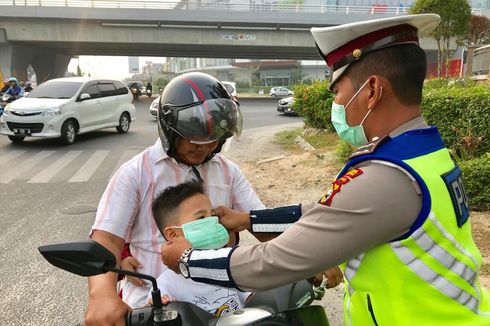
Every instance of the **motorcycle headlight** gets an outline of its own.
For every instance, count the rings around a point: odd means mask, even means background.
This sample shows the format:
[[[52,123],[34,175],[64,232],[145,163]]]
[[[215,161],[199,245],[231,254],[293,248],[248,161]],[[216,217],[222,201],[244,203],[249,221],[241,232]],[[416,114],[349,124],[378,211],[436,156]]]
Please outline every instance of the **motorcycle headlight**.
[[[151,104],[151,108],[155,108],[154,109],[158,108],[158,102],[154,102]]]
[[[60,108],[51,108],[44,111],[43,116],[53,116],[61,114],[61,112]]]

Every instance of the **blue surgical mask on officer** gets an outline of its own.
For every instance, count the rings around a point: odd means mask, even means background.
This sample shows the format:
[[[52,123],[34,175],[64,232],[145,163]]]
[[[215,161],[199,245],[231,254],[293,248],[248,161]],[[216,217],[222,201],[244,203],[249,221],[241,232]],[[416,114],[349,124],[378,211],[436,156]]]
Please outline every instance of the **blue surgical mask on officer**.
[[[340,138],[355,146],[361,146],[367,144],[368,142],[367,138],[364,131],[363,124],[369,115],[371,113],[372,109],[368,111],[358,126],[349,126],[347,122],[346,115],[346,110],[351,103],[361,91],[367,84],[368,79],[357,91],[348,102],[345,106],[334,102],[332,102],[331,117],[332,124],[333,124],[336,131]]]

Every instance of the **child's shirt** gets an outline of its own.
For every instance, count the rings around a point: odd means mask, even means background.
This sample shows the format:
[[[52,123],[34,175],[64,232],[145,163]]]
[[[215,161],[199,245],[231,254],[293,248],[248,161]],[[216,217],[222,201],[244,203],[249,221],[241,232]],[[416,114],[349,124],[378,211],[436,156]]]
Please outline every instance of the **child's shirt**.
[[[171,300],[175,299],[179,301],[192,303],[205,310],[213,314],[217,317],[224,315],[244,307],[244,303],[252,293],[250,292],[244,292],[234,289],[216,286],[198,282],[185,278],[181,275],[176,273],[169,269],[165,269],[157,279],[157,283],[162,295],[168,295]],[[148,296],[151,299],[151,290]]]

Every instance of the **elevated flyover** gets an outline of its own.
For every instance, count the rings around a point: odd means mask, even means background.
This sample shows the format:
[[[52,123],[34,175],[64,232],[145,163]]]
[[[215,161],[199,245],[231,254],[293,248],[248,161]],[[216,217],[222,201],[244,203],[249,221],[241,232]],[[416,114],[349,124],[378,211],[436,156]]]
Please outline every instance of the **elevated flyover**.
[[[259,5],[252,1],[245,3],[237,0],[225,2],[213,0],[161,1],[148,1],[32,0],[0,0],[0,67],[5,74],[17,74],[21,79],[29,63],[33,66],[40,81],[63,75],[71,57],[79,55],[110,55],[192,57],[271,59],[319,59],[310,31],[310,27],[332,26],[345,23],[406,14],[404,10],[397,8],[366,6],[349,7],[345,6],[303,5],[280,5],[263,2]],[[427,39],[422,44],[427,49],[435,49],[435,43]]]

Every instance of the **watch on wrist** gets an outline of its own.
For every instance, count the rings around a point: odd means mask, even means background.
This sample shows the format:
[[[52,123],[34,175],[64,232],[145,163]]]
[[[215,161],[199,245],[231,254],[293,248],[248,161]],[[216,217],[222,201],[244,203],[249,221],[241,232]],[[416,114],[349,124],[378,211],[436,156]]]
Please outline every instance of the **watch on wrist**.
[[[191,251],[192,253],[192,248],[187,248],[182,254],[180,258],[178,266],[181,274],[186,278],[188,278],[190,277],[189,270],[189,266],[188,262]]]

